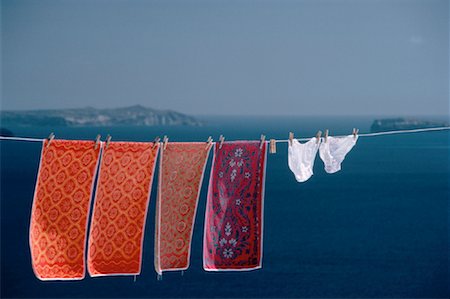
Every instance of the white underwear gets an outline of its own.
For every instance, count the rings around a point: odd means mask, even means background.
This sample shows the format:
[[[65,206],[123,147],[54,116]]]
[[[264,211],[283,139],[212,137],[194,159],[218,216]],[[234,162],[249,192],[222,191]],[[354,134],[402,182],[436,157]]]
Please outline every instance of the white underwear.
[[[302,144],[295,139],[292,140],[292,144],[293,145],[289,144],[288,149],[288,163],[290,170],[294,173],[295,177],[298,182],[304,182],[310,178],[313,174],[313,168],[314,162],[319,146],[320,142],[318,143],[315,137]]]
[[[323,141],[320,146],[319,153],[320,156],[325,165],[325,171],[328,173],[333,173],[338,172],[341,168],[341,164],[344,160],[347,154],[353,147],[356,143],[358,136],[354,137],[353,134],[345,137],[327,137],[327,142]]]

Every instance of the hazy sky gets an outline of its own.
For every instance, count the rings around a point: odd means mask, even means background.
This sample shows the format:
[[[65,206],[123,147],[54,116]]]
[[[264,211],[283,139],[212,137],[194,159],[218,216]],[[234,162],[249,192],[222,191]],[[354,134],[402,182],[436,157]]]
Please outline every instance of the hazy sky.
[[[2,50],[2,109],[62,108],[91,106],[98,107],[115,107],[139,104],[160,109],[172,109],[191,114],[338,115],[390,115],[449,114],[449,0],[373,0],[235,1],[110,1],[12,0],[1,2]]]

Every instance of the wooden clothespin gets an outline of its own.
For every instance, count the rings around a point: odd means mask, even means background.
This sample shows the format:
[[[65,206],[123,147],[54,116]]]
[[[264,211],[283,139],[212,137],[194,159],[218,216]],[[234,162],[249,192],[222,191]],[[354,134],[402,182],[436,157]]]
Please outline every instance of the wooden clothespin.
[[[270,139],[270,144],[269,153],[274,154],[276,153],[276,140],[274,139]]]
[[[55,137],[54,133],[52,132],[51,132],[47,139],[48,140],[47,147],[49,146],[51,142]]]
[[[262,149],[265,142],[265,137],[266,139],[265,135],[262,134],[261,137],[260,149]]]
[[[213,140],[211,136],[209,136],[206,143],[207,143],[206,147],[204,148],[207,150],[211,147],[212,143]]]
[[[221,149],[224,141],[225,139],[223,135],[220,135],[219,140],[220,144],[219,142],[219,149]]]
[[[107,148],[112,138],[109,134],[108,134],[106,138],[105,149]]]
[[[96,150],[101,142],[100,140],[101,136],[102,135],[98,134],[95,141],[95,147],[94,147]]]
[[[329,132],[329,130],[327,129],[325,130],[324,139],[325,144],[327,141],[328,136]]]
[[[291,146],[294,138],[294,133],[293,132],[289,132],[289,143]]]
[[[321,135],[322,135],[322,131],[319,130],[316,135],[316,139],[317,139],[316,143],[319,144]]]
[[[357,135],[359,131],[359,129],[355,128],[353,128],[353,132],[352,133],[355,139],[356,139]]]
[[[154,139],[153,143],[153,147],[151,148],[155,148],[159,142],[160,141],[160,137],[158,136]]]
[[[165,150],[167,146],[168,141],[168,137],[166,136],[164,136],[163,141],[163,149]]]

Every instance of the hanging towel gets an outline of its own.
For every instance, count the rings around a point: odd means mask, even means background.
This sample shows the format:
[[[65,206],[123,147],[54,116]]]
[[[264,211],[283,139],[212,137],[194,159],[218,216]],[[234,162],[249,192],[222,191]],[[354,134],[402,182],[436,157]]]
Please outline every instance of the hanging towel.
[[[136,142],[112,142],[105,148],[101,163],[89,238],[88,261],[88,270],[91,276],[122,275],[137,275],[141,273],[142,250],[145,224],[155,164],[160,144]]]
[[[263,216],[266,155],[266,142],[260,147],[261,143],[257,141],[238,141],[234,142],[224,142],[221,149],[217,145],[214,150],[215,154],[210,179],[205,217],[203,253],[203,266],[206,271],[238,271],[258,269],[262,267]]]
[[[161,149],[161,161],[159,170],[158,189],[158,194],[156,207],[155,244],[155,269],[158,274],[162,274],[163,271],[184,270],[189,267],[192,235],[197,206],[205,168],[210,149],[204,142],[198,143],[168,143],[165,149]]]
[[[43,144],[31,215],[29,241],[31,253],[33,270],[37,278],[41,280],[76,280],[83,279],[85,275],[85,249],[87,225],[87,221],[93,188],[93,184],[99,158],[101,145],[95,148],[95,142],[87,141],[52,140],[49,145],[46,139]]]
[[[288,163],[290,170],[294,173],[295,177],[298,182],[304,182],[308,180],[313,174],[313,170],[314,162],[317,152],[319,148],[320,140],[317,143],[317,139],[315,136],[305,143],[301,143],[295,139],[292,140],[292,144],[288,144]]]
[[[338,172],[341,168],[341,164],[344,160],[346,156],[350,151],[356,143],[358,136],[349,135],[345,137],[327,137],[327,141],[322,143],[320,146],[319,153],[320,156],[325,165],[325,171],[328,173],[333,173]]]

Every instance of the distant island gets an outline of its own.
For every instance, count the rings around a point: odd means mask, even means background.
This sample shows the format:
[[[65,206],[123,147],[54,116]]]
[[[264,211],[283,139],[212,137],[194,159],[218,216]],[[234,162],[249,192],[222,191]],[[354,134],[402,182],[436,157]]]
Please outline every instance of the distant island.
[[[119,126],[123,125],[144,126],[154,126],[165,125],[169,126],[178,125],[199,126],[203,123],[194,117],[177,112],[168,110],[158,110],[138,105],[126,107],[107,109],[99,109],[90,107],[70,109],[40,110],[16,111],[0,111],[1,126],[17,125],[30,126]]]
[[[385,119],[377,119],[373,121],[371,128],[371,132],[379,132],[397,130],[413,129],[424,128],[428,128],[448,126],[449,125],[447,122],[429,121],[415,119],[401,118],[389,118]]]

